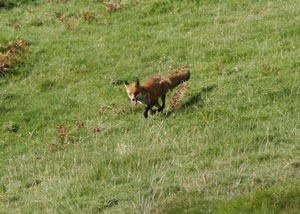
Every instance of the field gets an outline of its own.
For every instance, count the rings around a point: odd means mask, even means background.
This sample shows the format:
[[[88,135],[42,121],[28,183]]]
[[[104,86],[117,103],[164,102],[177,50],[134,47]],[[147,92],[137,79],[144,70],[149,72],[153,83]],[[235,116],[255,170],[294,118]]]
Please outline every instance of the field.
[[[112,1],[104,3],[100,0],[43,0],[29,1],[0,0],[0,214],[59,213],[65,214],[78,213],[197,214],[203,213],[226,214],[250,214],[300,213],[300,67],[300,0],[251,0],[247,1],[229,0],[147,0]],[[182,96],[178,97],[175,89],[167,94],[167,108],[160,114],[143,118],[144,106],[131,104],[124,87],[124,79],[133,82],[139,77],[141,83],[153,75],[166,76],[179,70],[191,70],[191,79],[180,91]]]

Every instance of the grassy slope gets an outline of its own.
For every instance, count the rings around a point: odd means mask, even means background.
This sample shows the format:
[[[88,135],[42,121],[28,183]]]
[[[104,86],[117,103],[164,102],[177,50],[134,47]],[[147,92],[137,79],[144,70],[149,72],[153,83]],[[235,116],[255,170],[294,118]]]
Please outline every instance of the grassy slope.
[[[254,210],[258,213],[287,213],[299,210],[299,143],[299,69],[300,64],[299,51],[299,1],[224,1],[220,2],[206,1],[197,4],[187,1],[163,1],[128,3],[128,9],[112,13],[105,13],[102,4],[96,1],[40,2],[0,11],[0,42],[18,37],[32,42],[26,64],[16,68],[16,73],[0,78],[0,194],[0,213],[122,213],[150,211],[157,213],[207,213],[211,209],[215,213],[250,213]],[[143,119],[143,108],[130,106],[123,85],[113,85],[112,81],[120,79],[132,81],[138,76],[142,81],[160,71],[164,74],[167,67],[192,63],[188,95],[177,112],[173,112],[168,107],[163,115]],[[62,124],[71,132],[67,137],[57,137],[56,127]],[[92,12],[98,14],[97,18],[87,22],[77,14]],[[69,29],[57,17],[74,17],[70,22]],[[5,127],[13,123],[20,128],[11,134]],[[13,25],[19,21],[23,24],[20,29],[15,29]],[[82,121],[85,125],[78,129],[75,122]],[[105,128],[102,132],[94,133],[93,128]]]

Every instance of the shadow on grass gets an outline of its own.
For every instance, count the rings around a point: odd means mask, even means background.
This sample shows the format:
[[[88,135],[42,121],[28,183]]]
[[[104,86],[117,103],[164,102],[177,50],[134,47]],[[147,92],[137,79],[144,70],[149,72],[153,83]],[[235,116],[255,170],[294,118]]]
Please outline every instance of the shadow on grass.
[[[299,213],[300,207],[299,199],[300,195],[300,184],[298,180],[294,180],[292,181],[288,181],[266,189],[259,189],[255,190],[249,194],[242,195],[238,195],[228,200],[224,199],[219,199],[205,200],[201,194],[193,192],[178,194],[176,198],[166,205],[163,211],[164,214],[179,214],[183,213],[196,214],[205,214],[209,213],[220,214],[250,214],[273,213],[271,214],[280,213],[289,213],[294,214]]]
[[[180,197],[180,201],[175,199],[176,203],[170,204],[168,204],[167,209],[166,207],[163,211],[164,214],[180,214],[184,213],[195,214],[206,214],[211,213],[211,202],[204,200],[200,200],[201,196],[192,196],[196,198],[197,199],[191,199],[191,197],[186,197]]]
[[[212,91],[216,86],[214,84],[213,86],[209,86],[201,89],[201,91],[196,93],[196,94],[191,95],[187,101],[180,105],[180,106],[177,110],[173,110],[167,111],[165,115],[166,117],[170,117],[175,111],[182,111],[195,105],[196,105],[201,108],[205,107],[204,106],[205,101],[204,100],[202,97],[203,94],[206,94]]]

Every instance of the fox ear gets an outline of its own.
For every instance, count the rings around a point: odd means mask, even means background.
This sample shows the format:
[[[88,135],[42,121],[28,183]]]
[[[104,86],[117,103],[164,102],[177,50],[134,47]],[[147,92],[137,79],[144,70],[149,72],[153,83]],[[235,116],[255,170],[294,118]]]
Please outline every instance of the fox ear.
[[[138,86],[139,88],[140,85],[138,77],[136,81],[136,86]]]
[[[125,85],[129,85],[128,81],[126,79],[125,81]]]

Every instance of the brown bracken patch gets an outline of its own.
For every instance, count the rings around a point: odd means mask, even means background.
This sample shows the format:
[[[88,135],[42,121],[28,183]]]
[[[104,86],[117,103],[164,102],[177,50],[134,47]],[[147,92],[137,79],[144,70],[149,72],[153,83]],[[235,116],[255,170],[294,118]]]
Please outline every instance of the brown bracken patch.
[[[4,75],[8,72],[12,71],[15,65],[23,63],[24,59],[27,55],[29,42],[18,38],[16,40],[8,42],[4,46],[0,45],[0,75]]]
[[[124,9],[125,7],[121,5],[121,0],[114,0],[111,2],[103,2],[103,6],[105,7],[108,12],[114,12],[118,10]]]
[[[181,100],[185,97],[185,93],[187,88],[186,85],[187,87],[188,82],[183,82],[179,87],[173,96],[170,101],[170,104],[172,109],[177,111],[179,107]]]

